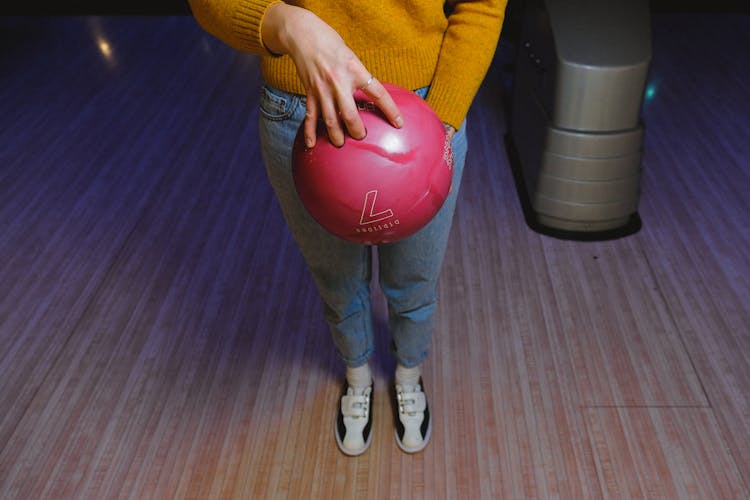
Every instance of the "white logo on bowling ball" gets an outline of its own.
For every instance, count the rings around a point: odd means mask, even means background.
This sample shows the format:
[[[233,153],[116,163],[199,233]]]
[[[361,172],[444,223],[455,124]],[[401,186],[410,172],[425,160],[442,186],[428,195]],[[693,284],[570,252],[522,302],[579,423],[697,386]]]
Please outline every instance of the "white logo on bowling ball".
[[[367,192],[365,198],[360,220],[360,225],[367,225],[383,221],[391,218],[395,215],[391,209],[385,209],[375,213],[375,205],[378,193],[378,190],[372,190]]]

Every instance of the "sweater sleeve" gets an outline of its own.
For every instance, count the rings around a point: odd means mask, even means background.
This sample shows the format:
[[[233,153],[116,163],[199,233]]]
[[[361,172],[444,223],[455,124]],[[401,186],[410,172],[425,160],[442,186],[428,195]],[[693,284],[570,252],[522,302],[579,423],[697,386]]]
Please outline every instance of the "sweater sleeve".
[[[273,56],[263,44],[261,29],[263,19],[270,6],[282,0],[188,0],[194,17],[203,29],[235,49],[260,55]]]
[[[443,121],[457,129],[460,127],[492,61],[502,27],[507,0],[469,0],[458,2],[449,17],[449,24],[445,34],[427,100]]]

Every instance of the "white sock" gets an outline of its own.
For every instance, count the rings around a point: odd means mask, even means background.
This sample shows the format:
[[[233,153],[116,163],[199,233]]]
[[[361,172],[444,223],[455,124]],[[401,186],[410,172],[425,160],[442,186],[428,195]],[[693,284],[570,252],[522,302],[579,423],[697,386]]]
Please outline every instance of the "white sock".
[[[420,374],[420,365],[410,368],[405,367],[398,363],[395,374],[395,380],[396,384],[403,386],[408,386],[413,387],[419,384]]]
[[[349,386],[356,389],[361,389],[363,390],[371,385],[372,381],[372,376],[369,365],[370,364],[366,363],[358,367],[347,367],[346,372],[346,379]]]

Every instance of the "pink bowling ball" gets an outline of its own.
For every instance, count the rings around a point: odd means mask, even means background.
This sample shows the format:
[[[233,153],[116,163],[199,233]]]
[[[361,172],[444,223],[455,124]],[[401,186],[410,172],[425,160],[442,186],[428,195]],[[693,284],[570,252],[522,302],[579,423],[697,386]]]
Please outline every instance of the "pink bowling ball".
[[[293,148],[293,177],[301,201],[315,220],[330,232],[349,241],[362,244],[378,244],[395,242],[411,235],[426,225],[438,212],[451,188],[453,168],[453,156],[444,125],[427,103],[413,92],[391,84],[384,84],[402,114],[404,125],[399,129],[392,126],[372,101],[361,92],[356,92],[355,97],[367,134],[361,141],[347,136],[341,149],[331,145],[323,122],[318,125],[316,145],[310,150],[305,147],[302,126],[298,131]]]

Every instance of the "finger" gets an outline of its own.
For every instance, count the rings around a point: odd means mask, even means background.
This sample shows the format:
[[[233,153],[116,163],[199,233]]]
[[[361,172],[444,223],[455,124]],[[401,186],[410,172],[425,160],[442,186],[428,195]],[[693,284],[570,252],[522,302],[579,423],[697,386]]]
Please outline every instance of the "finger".
[[[316,143],[317,131],[317,122],[319,114],[317,101],[310,95],[308,95],[306,100],[307,106],[306,114],[303,127],[304,132],[305,144],[308,149],[310,149],[314,147]]]
[[[323,118],[328,134],[329,140],[334,146],[339,147],[343,146],[344,142],[344,134],[341,125],[340,120],[335,107],[331,99],[328,96],[321,101],[321,110]]]
[[[339,109],[338,114],[346,129],[351,137],[357,140],[365,139],[366,133],[366,129],[357,108],[353,95],[349,92],[343,92],[339,91],[337,94],[338,98],[337,104]]]
[[[447,124],[445,125],[446,133],[447,135],[449,140],[452,140],[456,132],[456,129],[452,126]]]
[[[403,120],[400,111],[385,87],[375,78],[371,77],[360,89],[367,95],[384,114],[394,127],[400,128],[403,124]]]

